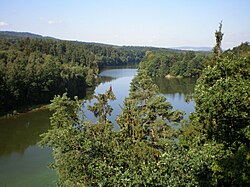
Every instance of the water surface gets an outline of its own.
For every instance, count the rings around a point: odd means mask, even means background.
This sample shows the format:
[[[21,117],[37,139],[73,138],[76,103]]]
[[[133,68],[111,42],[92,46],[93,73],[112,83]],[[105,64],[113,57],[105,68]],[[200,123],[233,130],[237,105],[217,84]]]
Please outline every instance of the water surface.
[[[39,135],[49,129],[49,116],[52,114],[47,110],[41,110],[37,111],[25,113],[18,116],[7,119],[1,119],[0,122],[0,187],[20,187],[31,187],[33,186],[38,187],[51,186],[55,186],[56,175],[54,171],[48,168],[47,165],[53,161],[53,160],[50,148],[41,149],[37,144],[40,138]]]
[[[170,79],[162,78],[156,78],[155,81],[159,88],[161,93],[165,96],[172,105],[174,110],[175,109],[181,110],[186,113],[183,119],[187,119],[191,112],[194,112],[195,103],[192,100],[188,102],[186,102],[186,97],[191,95],[194,93],[194,89],[197,78],[174,78]]]

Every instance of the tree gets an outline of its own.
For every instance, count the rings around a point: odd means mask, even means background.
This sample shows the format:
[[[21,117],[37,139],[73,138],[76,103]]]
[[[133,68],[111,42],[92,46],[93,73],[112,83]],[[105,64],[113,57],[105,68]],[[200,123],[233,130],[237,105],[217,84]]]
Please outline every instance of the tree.
[[[193,157],[194,153],[179,147],[173,139],[173,131],[168,123],[171,120],[177,119],[181,113],[173,111],[171,106],[164,97],[158,95],[152,80],[141,71],[134,80],[130,90],[130,94],[125,103],[123,112],[118,120],[121,129],[117,131],[113,131],[113,126],[111,122],[107,121],[107,114],[111,114],[112,108],[108,105],[108,101],[114,97],[111,88],[104,94],[96,95],[97,101],[93,106],[89,107],[99,118],[98,122],[94,124],[83,119],[83,115],[80,115],[82,105],[79,100],[72,101],[64,95],[55,97],[50,107],[54,112],[51,118],[51,128],[47,133],[43,134],[41,144],[52,147],[55,163],[51,166],[58,172],[59,178],[58,185],[63,186],[169,186],[167,185],[178,186],[186,183],[195,184],[199,184],[195,176],[202,164],[184,164],[188,153],[190,158],[200,159],[203,152],[196,152],[200,157],[198,158]],[[184,172],[187,166],[192,168],[188,172]],[[189,181],[190,177],[194,177],[193,182]]]
[[[249,82],[250,62],[250,58],[244,58],[244,57],[237,61],[226,58],[219,59],[218,63],[212,68],[208,67],[203,73],[199,80],[195,89],[196,114],[200,121],[204,125],[204,129],[206,129],[208,137],[214,138],[220,142],[228,143],[231,146],[233,142],[238,141],[247,143],[242,131],[249,125],[250,107],[249,101],[250,89]]]
[[[210,65],[215,65],[215,64],[218,60],[218,59],[220,56],[222,52],[221,46],[221,42],[223,38],[223,34],[224,35],[221,30],[222,28],[222,20],[219,24],[219,30],[216,30],[215,35],[216,40],[216,44],[213,49],[213,53],[212,64]]]
[[[57,94],[62,94],[66,91],[71,98],[73,95],[84,96],[87,86],[94,87],[98,81],[99,68],[108,65],[134,64],[139,62],[143,58],[145,51],[144,47],[134,51],[133,47],[129,48],[125,47],[119,48],[104,45],[94,44],[88,44],[80,42],[65,41],[43,38],[28,38],[24,36],[17,37],[2,33],[0,33],[0,60],[1,76],[4,78],[0,80],[0,88],[1,90],[0,95],[1,101],[4,100],[4,103],[0,107],[1,115],[24,106],[36,104],[47,103]]]
[[[107,103],[110,101],[112,101],[116,99],[115,95],[114,95],[112,90],[112,86],[110,86],[109,90],[107,90],[105,94],[99,94],[96,96],[95,94],[94,98],[98,100],[97,101],[93,106],[89,106],[88,109],[94,113],[95,117],[98,117],[98,122],[102,124],[104,124],[108,122],[108,120],[107,115],[111,115],[111,114],[113,110],[109,104]]]
[[[116,119],[122,131],[126,134],[125,136],[129,137],[136,141],[141,141],[147,139],[155,145],[157,144],[157,139],[169,137],[173,134],[172,128],[169,126],[171,121],[179,121],[182,117],[182,113],[178,111],[172,111],[172,107],[170,103],[166,101],[166,97],[158,95],[159,93],[158,88],[152,81],[150,77],[146,75],[146,72],[140,69],[137,76],[133,80],[131,84],[130,89],[129,97],[125,99],[124,104],[123,113]]]
[[[222,186],[248,186],[250,183],[249,173],[250,159],[249,155],[250,151],[250,104],[249,100],[250,96],[250,56],[246,53],[240,57],[229,51],[222,55],[220,55],[220,43],[223,35],[221,33],[221,23],[220,28],[216,33],[216,39],[218,42],[214,49],[214,57],[215,62],[213,67],[210,66],[205,69],[197,82],[194,97],[196,105],[196,111],[191,118],[191,124],[195,126],[191,132],[199,131],[199,133],[193,133],[199,135],[200,139],[200,144],[206,144],[212,141],[215,141],[217,145],[221,145],[222,156],[218,157],[214,154],[214,159],[211,164],[211,171],[213,174],[212,180],[215,185]]]
[[[140,68],[145,70],[148,75],[152,77],[164,77],[168,75],[182,77],[192,77],[199,76],[201,72],[201,70],[205,68],[210,57],[210,54],[208,53],[188,51],[170,51],[172,52],[167,51],[163,52],[161,51],[158,51],[154,52],[148,52],[140,64]]]

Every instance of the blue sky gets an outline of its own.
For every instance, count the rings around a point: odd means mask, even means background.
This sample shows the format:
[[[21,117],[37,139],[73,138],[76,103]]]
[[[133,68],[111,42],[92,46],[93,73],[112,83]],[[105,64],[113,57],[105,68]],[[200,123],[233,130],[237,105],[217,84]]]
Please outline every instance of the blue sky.
[[[204,46],[213,47],[215,42],[214,33],[218,26],[220,21],[223,20],[223,27],[224,37],[222,45],[223,48],[230,48],[239,45],[241,42],[250,41],[250,0],[0,0],[0,30],[6,30],[28,32],[54,37],[62,39],[104,43],[120,45],[132,45],[145,46],[168,47],[191,46]]]

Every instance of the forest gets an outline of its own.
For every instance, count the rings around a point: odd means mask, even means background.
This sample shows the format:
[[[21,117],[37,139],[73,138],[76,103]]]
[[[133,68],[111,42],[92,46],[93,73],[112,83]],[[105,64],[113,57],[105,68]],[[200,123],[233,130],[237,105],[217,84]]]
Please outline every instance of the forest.
[[[146,69],[150,76],[157,77],[179,77],[177,78],[186,77],[198,77],[201,73],[203,69],[207,66],[209,61],[211,57],[211,54],[207,52],[202,52],[186,51],[181,53],[179,52],[165,53],[167,52],[152,52],[148,51],[148,53],[146,53],[145,57],[141,63],[142,68]]]
[[[168,74],[178,75],[184,77],[198,76],[209,58],[209,53],[199,52],[184,51],[169,49],[149,47],[115,46],[103,44],[60,40],[54,38],[37,35],[29,33],[7,32],[2,31],[0,34],[0,115],[8,113],[23,107],[38,104],[47,104],[57,94],[62,94],[67,91],[69,97],[78,96],[82,98],[86,95],[86,87],[94,87],[98,82],[98,76],[100,69],[110,66],[123,65],[134,65],[141,62],[141,68],[147,70],[151,76],[164,76]]]
[[[189,121],[182,121],[183,112],[173,109],[165,97],[159,94],[157,86],[152,82],[152,76],[163,76],[167,74],[180,75],[173,73],[175,68],[169,63],[170,58],[174,59],[174,55],[150,52],[146,54],[144,60],[139,66],[138,72],[131,84],[128,97],[124,101],[123,111],[116,120],[120,128],[117,132],[113,130],[113,123],[107,119],[113,110],[109,104],[115,97],[110,86],[106,93],[95,95],[96,101],[89,109],[99,120],[95,123],[85,120],[81,108],[85,104],[76,97],[72,100],[65,94],[55,96],[49,108],[54,112],[51,118],[51,129],[42,135],[41,145],[52,147],[55,161],[51,166],[59,173],[58,186],[250,186],[250,104],[249,99],[250,93],[250,52],[249,43],[243,43],[239,46],[230,50],[222,52],[221,43],[223,36],[220,25],[219,30],[215,32],[216,44],[210,57],[186,52],[177,60],[182,64],[183,59],[189,59],[190,64],[195,64],[196,58],[205,58],[201,66],[196,68],[194,75],[199,75],[193,98],[196,104],[195,111],[190,117]],[[172,124],[180,121],[182,126],[178,129],[174,129]],[[162,75],[160,65],[165,67],[166,72]],[[189,71],[185,68],[183,76],[189,75]]]
[[[48,103],[57,94],[62,94],[66,91],[70,97],[76,95],[82,97],[85,95],[86,87],[94,86],[98,81],[98,77],[99,69],[104,66],[119,65],[138,64],[144,55],[146,49],[134,50],[130,48],[122,48],[106,45],[86,43],[70,41],[63,41],[50,38],[44,38],[31,34],[21,34],[1,32],[0,35],[0,115],[23,106]]]
[[[184,52],[176,51],[149,51],[149,50],[145,53],[145,57],[142,60],[140,64],[142,68],[146,70],[149,76],[154,77],[164,77],[171,78],[175,77],[179,78],[186,77],[199,77],[205,68],[212,63],[214,57],[212,53],[199,51],[198,52],[192,51],[182,51]],[[222,56],[229,56],[232,52],[231,58],[239,58],[245,55],[249,54],[250,47],[249,43],[245,42],[239,46],[232,49],[225,50],[222,54]]]

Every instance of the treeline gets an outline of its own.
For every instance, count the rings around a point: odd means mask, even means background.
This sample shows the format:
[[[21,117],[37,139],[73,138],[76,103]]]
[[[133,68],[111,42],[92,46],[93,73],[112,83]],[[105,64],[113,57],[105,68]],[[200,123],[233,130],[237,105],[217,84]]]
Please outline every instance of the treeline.
[[[140,62],[141,68],[142,68],[146,70],[150,76],[157,77],[173,76],[176,77],[195,77],[199,76],[204,68],[207,67],[209,60],[210,62],[211,55],[210,53],[200,52],[189,51],[167,52],[152,52],[148,51],[145,57],[141,63]]]
[[[213,58],[212,53],[205,52],[183,51],[147,51],[145,56],[140,64],[141,68],[146,70],[149,75],[153,77],[199,77],[203,69],[212,64]],[[248,42],[244,42],[239,46],[225,51],[220,55],[227,56],[231,54],[231,58],[240,58],[245,55],[249,54],[250,46]]]
[[[83,42],[64,41],[48,38],[39,38],[36,34],[35,37],[20,37],[23,35],[21,34],[11,37],[13,33],[8,33],[7,35],[3,32],[0,39],[0,114],[13,110],[21,106],[43,103],[47,103],[53,98],[55,94],[61,94],[68,91],[69,96],[77,95],[84,96],[86,87],[92,86],[96,83],[100,67],[112,65],[123,65],[139,63],[144,55],[145,51],[141,50],[125,49],[121,47],[117,47],[106,45],[82,43]],[[31,33],[29,36],[33,36]]]
[[[250,42],[246,42],[242,43],[238,46],[228,50],[224,51],[222,54],[223,57],[230,56],[230,57],[235,59],[239,59],[244,56],[245,56],[245,57],[250,55]]]
[[[133,50],[132,48],[128,48],[108,45],[102,44],[96,44],[73,41],[57,40],[58,39],[40,38],[19,37],[11,38],[2,36],[0,46],[1,51],[12,50],[22,51],[24,55],[28,55],[32,52],[37,51],[41,52],[43,54],[49,55],[56,56],[60,62],[65,63],[71,62],[75,64],[81,64],[88,65],[94,62],[99,66],[118,65],[125,65],[130,64],[139,63],[144,55],[144,50]]]

